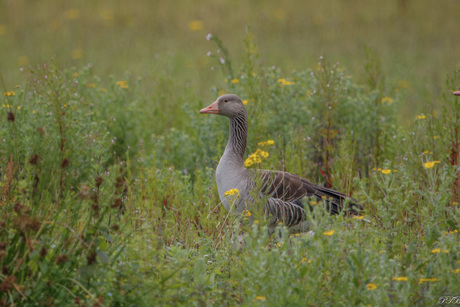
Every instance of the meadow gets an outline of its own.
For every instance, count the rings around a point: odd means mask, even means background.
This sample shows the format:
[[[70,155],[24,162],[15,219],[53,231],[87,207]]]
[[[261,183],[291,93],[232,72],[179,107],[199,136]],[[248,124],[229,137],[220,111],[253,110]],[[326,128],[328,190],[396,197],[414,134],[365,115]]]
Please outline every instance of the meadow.
[[[459,4],[454,1],[392,1],[383,7],[378,1],[312,1],[283,3],[254,1],[205,1],[201,3],[144,1],[44,2],[14,1],[0,3],[0,111],[0,306],[235,306],[383,306],[436,305],[460,294],[460,167],[460,98],[451,94],[460,89]],[[251,167],[286,170],[353,196],[365,207],[360,217],[328,216],[320,204],[313,207],[310,233],[290,234],[281,225],[279,235],[269,236],[265,218],[258,212],[263,204],[255,203],[251,217],[228,213],[219,202],[214,171],[228,138],[228,119],[198,114],[200,110],[224,93],[235,93],[244,99],[249,118],[248,155],[261,148],[270,155]]]

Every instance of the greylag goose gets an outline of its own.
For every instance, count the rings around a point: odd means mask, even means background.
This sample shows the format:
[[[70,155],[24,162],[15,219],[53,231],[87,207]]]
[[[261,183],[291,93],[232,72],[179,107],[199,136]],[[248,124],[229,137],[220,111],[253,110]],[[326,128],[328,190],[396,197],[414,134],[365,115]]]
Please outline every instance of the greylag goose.
[[[246,111],[241,99],[237,95],[227,94],[219,97],[214,103],[199,111],[203,114],[216,114],[228,117],[230,121],[230,128],[229,139],[216,171],[216,178],[219,196],[221,201],[227,210],[230,210],[230,203],[226,192],[237,189],[240,196],[235,206],[238,212],[245,210],[250,210],[250,206],[254,201],[253,195],[258,195],[251,192],[255,189],[259,189],[258,194],[266,199],[264,210],[265,214],[271,215],[273,219],[270,225],[275,225],[281,222],[292,231],[305,231],[308,224],[306,223],[305,204],[311,209],[309,200],[313,198],[323,200],[331,214],[338,214],[342,209],[344,204],[348,202],[348,214],[356,215],[362,208],[356,200],[344,194],[312,183],[306,179],[290,173],[281,171],[257,170],[247,169],[244,165],[244,155],[247,143],[247,135],[248,127]]]

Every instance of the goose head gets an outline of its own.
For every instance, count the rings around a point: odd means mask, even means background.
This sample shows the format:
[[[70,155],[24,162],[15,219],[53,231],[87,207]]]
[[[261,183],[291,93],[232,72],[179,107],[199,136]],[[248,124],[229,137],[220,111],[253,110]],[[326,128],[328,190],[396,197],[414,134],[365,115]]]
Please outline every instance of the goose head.
[[[200,110],[200,113],[205,114],[216,114],[224,116],[231,118],[234,118],[242,114],[245,114],[245,109],[241,99],[237,95],[231,94],[227,94],[219,97],[217,100],[207,107]]]

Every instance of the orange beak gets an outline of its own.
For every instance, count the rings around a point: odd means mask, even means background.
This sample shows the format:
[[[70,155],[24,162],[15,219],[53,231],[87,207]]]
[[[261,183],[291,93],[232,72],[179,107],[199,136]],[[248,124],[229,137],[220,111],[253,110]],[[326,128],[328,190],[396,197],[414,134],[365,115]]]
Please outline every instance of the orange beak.
[[[202,109],[200,111],[201,114],[219,114],[220,112],[218,106],[218,102],[216,101],[210,105],[209,106]]]

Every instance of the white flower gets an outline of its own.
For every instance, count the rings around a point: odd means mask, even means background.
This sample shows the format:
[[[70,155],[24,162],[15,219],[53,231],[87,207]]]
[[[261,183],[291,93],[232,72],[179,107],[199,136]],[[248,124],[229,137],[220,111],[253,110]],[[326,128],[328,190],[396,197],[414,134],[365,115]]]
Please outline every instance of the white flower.
[[[206,36],[206,39],[209,40],[213,37],[212,36],[209,32]]]
[[[225,61],[221,56],[220,60],[221,64],[225,64]]]

